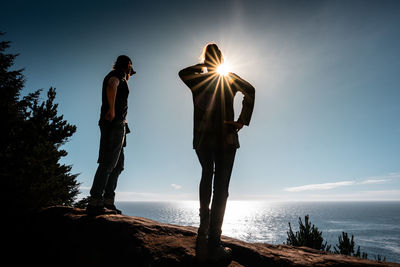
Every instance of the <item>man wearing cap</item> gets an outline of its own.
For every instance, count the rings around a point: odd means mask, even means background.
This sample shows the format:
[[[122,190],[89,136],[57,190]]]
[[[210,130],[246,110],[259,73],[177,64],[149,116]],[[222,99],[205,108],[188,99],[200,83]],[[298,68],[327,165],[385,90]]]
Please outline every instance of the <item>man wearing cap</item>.
[[[130,132],[126,121],[126,117],[128,108],[128,97],[129,93],[128,80],[135,72],[132,68],[132,61],[128,56],[122,55],[117,58],[112,70],[104,79],[102,89],[102,103],[99,124],[101,133],[98,166],[90,192],[90,197],[86,211],[90,215],[98,215],[108,213],[120,214],[122,212],[116,208],[114,202],[115,194],[118,178],[124,167],[124,148],[126,145],[126,134]]]

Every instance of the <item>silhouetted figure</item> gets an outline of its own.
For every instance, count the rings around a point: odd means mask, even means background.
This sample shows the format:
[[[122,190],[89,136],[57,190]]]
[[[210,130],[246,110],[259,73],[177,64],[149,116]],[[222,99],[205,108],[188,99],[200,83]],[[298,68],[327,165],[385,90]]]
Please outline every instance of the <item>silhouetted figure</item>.
[[[255,91],[254,87],[234,73],[221,74],[217,72],[217,68],[224,60],[221,52],[216,44],[207,44],[204,50],[204,62],[184,69],[179,72],[179,76],[192,91],[194,107],[194,133],[193,146],[202,167],[202,173],[199,191],[200,203],[200,225],[198,229],[197,248],[197,256],[202,260],[206,258],[213,261],[227,258],[230,254],[230,249],[222,247],[220,241],[222,226],[228,194],[228,189],[236,151],[239,147],[238,132],[244,125],[249,125],[254,105]],[[234,121],[234,97],[239,90],[244,96],[240,115],[237,121]],[[214,178],[212,204],[209,210],[211,198],[213,177]],[[208,249],[204,250],[204,242]]]
[[[124,167],[124,148],[126,145],[126,134],[130,132],[126,120],[128,105],[129,88],[127,83],[131,75],[135,73],[132,68],[132,62],[130,58],[124,55],[122,55],[117,58],[112,70],[104,79],[102,89],[102,103],[99,124],[101,133],[98,163],[99,163],[90,192],[90,197],[87,209],[88,214],[93,215],[97,215],[107,213],[122,213],[115,206],[114,202],[115,194],[118,178]]]

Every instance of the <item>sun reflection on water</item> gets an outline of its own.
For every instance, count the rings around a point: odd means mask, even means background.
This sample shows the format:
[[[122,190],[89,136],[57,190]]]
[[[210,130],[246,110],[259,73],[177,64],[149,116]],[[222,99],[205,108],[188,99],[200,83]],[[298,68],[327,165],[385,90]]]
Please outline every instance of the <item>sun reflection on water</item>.
[[[251,242],[264,242],[273,243],[280,242],[286,232],[282,232],[282,227],[276,224],[277,217],[281,215],[282,211],[277,210],[277,206],[272,203],[253,201],[228,201],[227,204],[222,230],[222,234],[228,236]],[[199,223],[199,201],[180,201],[166,203],[159,211],[158,216],[165,219],[168,223],[198,227]]]
[[[250,201],[228,201],[223,227],[222,226],[223,235],[225,235],[241,239],[246,241],[259,242],[274,242],[278,239],[277,234],[279,231],[273,225],[269,223],[274,215],[274,210],[270,203],[266,202]]]

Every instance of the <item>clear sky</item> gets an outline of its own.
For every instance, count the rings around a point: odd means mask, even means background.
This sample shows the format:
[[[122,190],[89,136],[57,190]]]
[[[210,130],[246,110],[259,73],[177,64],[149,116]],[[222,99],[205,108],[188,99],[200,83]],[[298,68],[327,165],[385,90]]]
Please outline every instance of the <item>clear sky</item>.
[[[20,53],[15,68],[25,67],[26,88],[23,94],[42,88],[56,87],[60,113],[71,123],[77,125],[77,131],[65,148],[70,154],[62,161],[73,166],[73,173],[80,173],[78,179],[83,195],[88,193],[97,165],[99,138],[98,122],[101,102],[101,84],[117,56],[123,54],[130,56],[137,74],[129,82],[130,88],[128,121],[132,131],[127,140],[125,171],[121,174],[117,190],[117,200],[196,200],[201,169],[192,147],[193,107],[190,90],[180,80],[177,73],[182,68],[197,63],[203,46],[210,41],[215,41],[233,66],[233,71],[256,87],[256,103],[250,127],[244,127],[239,133],[241,146],[238,151],[230,184],[230,199],[285,200],[400,200],[400,1],[94,1],[1,1],[0,30],[7,33],[3,39],[12,41],[10,52]],[[236,115],[240,112],[240,94],[236,100]]]

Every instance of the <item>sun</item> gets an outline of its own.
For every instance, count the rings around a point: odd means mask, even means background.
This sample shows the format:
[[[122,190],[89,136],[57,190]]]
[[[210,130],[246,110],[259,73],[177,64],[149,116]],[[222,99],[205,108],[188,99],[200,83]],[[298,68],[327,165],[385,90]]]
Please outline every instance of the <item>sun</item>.
[[[231,66],[227,63],[225,62],[221,64],[217,67],[217,73],[220,75],[224,76],[228,75],[231,70]]]

